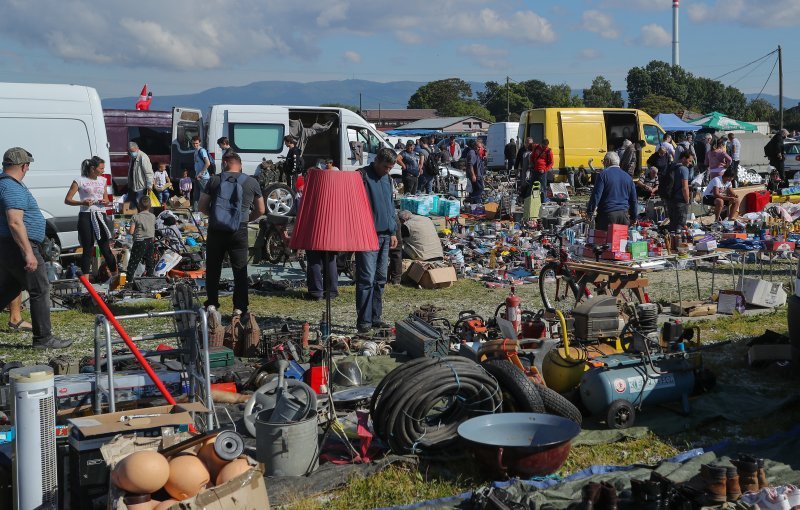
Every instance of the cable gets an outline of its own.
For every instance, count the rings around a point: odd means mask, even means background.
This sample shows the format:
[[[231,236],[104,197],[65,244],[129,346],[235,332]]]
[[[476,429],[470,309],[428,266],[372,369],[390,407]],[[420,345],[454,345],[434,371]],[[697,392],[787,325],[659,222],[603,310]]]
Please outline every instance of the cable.
[[[713,79],[713,81],[717,81],[726,76],[733,73],[745,68],[761,60],[762,60],[775,53],[777,53],[777,49],[753,61],[738,68],[723,74],[718,77]]]
[[[778,62],[777,58],[768,77],[759,93],[754,100],[758,100],[769,82],[770,79],[773,74]]]
[[[742,77],[735,81],[730,84],[731,88],[732,87],[746,78],[751,74],[760,68],[764,63],[769,62],[766,59],[761,61],[758,65],[754,66],[751,70],[744,74]]]
[[[417,358],[402,365],[391,372],[380,382],[373,395],[370,405],[370,413],[376,435],[386,442],[395,453],[415,453],[422,449],[442,447],[455,441],[458,437],[457,430],[459,425],[473,416],[498,412],[502,405],[502,394],[497,381],[478,364],[462,356],[448,356],[443,358]]]

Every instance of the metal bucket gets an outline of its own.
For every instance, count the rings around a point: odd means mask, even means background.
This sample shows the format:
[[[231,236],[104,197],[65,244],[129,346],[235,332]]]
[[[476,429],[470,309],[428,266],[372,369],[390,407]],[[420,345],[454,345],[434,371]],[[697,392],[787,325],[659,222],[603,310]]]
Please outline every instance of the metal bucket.
[[[264,463],[266,476],[302,476],[312,473],[319,467],[319,443],[317,423],[318,419],[316,414],[307,419],[292,423],[269,423],[273,410],[266,410],[256,414],[256,457],[258,461]]]

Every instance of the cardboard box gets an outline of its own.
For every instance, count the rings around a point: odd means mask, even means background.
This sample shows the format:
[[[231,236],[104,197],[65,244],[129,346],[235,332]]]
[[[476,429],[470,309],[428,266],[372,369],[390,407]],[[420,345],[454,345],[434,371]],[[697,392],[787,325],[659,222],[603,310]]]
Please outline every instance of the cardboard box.
[[[787,295],[781,283],[775,283],[753,278],[744,278],[740,277],[737,286],[741,291],[745,298],[747,304],[764,307],[777,307],[785,304],[787,299]]]
[[[111,440],[115,435],[136,432],[138,436],[151,437],[162,437],[167,430],[178,430],[194,423],[192,413],[208,413],[207,408],[198,402],[137,409],[129,411],[74,418],[67,420],[71,426],[70,435],[70,443],[76,450],[96,449]],[[146,415],[160,415],[146,418],[134,418],[124,422],[119,420],[124,416]]]
[[[748,186],[730,189],[739,199],[740,204],[739,215],[747,213],[747,206],[745,197],[750,193],[765,190],[767,186],[763,185],[756,185],[752,186]]]
[[[609,260],[624,261],[628,261],[632,258],[630,253],[617,251],[604,251],[601,256],[602,259]]]
[[[747,239],[747,233],[731,232],[729,233],[723,233],[722,235],[722,239]]]
[[[716,240],[712,239],[705,241],[700,241],[695,243],[695,249],[699,252],[714,252],[717,248],[717,244]]]
[[[724,290],[719,292],[717,306],[717,313],[731,315],[736,312],[743,313],[746,309],[744,296],[741,292],[729,290]]]
[[[584,248],[581,253],[582,257],[587,258],[594,260],[596,256],[595,253],[594,249],[590,248]]]
[[[500,207],[499,203],[493,202],[489,202],[484,205],[485,213],[487,219],[495,219],[498,215]]]
[[[648,254],[648,246],[647,242],[643,241],[638,241],[634,242],[627,243],[627,250],[631,255],[632,259],[640,259],[647,258]]]
[[[170,208],[175,209],[186,209],[190,208],[191,204],[187,198],[174,196],[169,199],[168,204]]]
[[[406,275],[415,283],[421,287],[427,289],[446,288],[451,286],[457,279],[455,268],[451,266],[439,267],[433,264],[416,261],[410,266]]]
[[[785,251],[795,251],[795,242],[771,240],[772,241],[765,241],[763,242],[765,250],[774,252]]]
[[[603,230],[593,229],[588,229],[587,236],[591,237],[603,242],[607,239],[607,231]]]

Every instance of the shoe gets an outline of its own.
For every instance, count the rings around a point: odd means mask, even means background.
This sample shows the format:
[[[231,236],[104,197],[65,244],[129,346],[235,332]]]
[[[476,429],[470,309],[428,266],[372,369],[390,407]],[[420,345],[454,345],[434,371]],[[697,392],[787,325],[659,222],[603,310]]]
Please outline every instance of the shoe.
[[[701,466],[700,475],[704,483],[704,487],[706,494],[706,502],[711,505],[718,504],[724,504],[727,500],[727,468],[723,466],[711,465],[705,464]]]
[[[737,468],[734,466],[726,466],[727,471],[726,476],[726,496],[728,502],[736,502],[742,495],[740,484],[740,480]]]
[[[600,483],[595,482],[591,482],[582,487],[582,498],[581,502],[570,506],[577,510],[599,510],[599,503],[602,487]]]
[[[660,510],[662,507],[662,483],[652,480],[643,480],[631,479],[631,490],[633,501],[631,508],[635,508],[643,510]]]
[[[616,487],[609,482],[602,482],[601,484],[599,501],[596,507],[599,510],[618,510],[618,495],[616,489]]]
[[[20,320],[20,321],[16,323],[8,322],[7,324],[10,329],[14,331],[23,331],[28,332],[32,331],[32,324],[24,320]]]
[[[379,321],[377,322],[373,322],[372,327],[375,329],[389,329],[393,328],[393,325],[383,321]]]
[[[786,495],[777,491],[776,489],[767,487],[757,492],[748,493],[742,496],[741,501],[750,505],[756,505],[761,510],[791,510],[792,508]]]
[[[243,315],[243,311],[239,309],[234,309],[232,315],[235,316],[239,316]]]
[[[371,332],[371,325],[360,325],[358,326],[357,327],[357,332],[360,334],[367,334]]]
[[[46,341],[33,341],[33,347],[37,349],[59,349],[66,348],[72,345],[73,340],[68,339],[64,339],[52,336]]]
[[[790,506],[792,508],[800,506],[800,489],[794,485],[788,484],[790,485],[783,486],[776,488],[776,493],[782,494],[786,496]]]
[[[740,456],[740,458],[731,462],[738,469],[740,489],[742,493],[755,493],[759,491],[761,487],[759,485],[758,464],[756,460],[750,457],[748,461],[746,456]]]

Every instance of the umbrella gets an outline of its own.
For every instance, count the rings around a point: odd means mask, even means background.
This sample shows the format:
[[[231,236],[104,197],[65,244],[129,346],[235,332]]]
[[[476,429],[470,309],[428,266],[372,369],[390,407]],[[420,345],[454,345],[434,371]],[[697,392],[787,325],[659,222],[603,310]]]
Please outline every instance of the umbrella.
[[[757,131],[757,127],[753,124],[733,119],[719,112],[712,112],[691,122],[692,124],[706,128],[723,131],[732,131],[730,130],[753,132]]]
[[[682,131],[696,131],[702,128],[701,127],[684,121],[674,114],[668,113],[661,113],[656,115],[654,119],[666,132]]]

